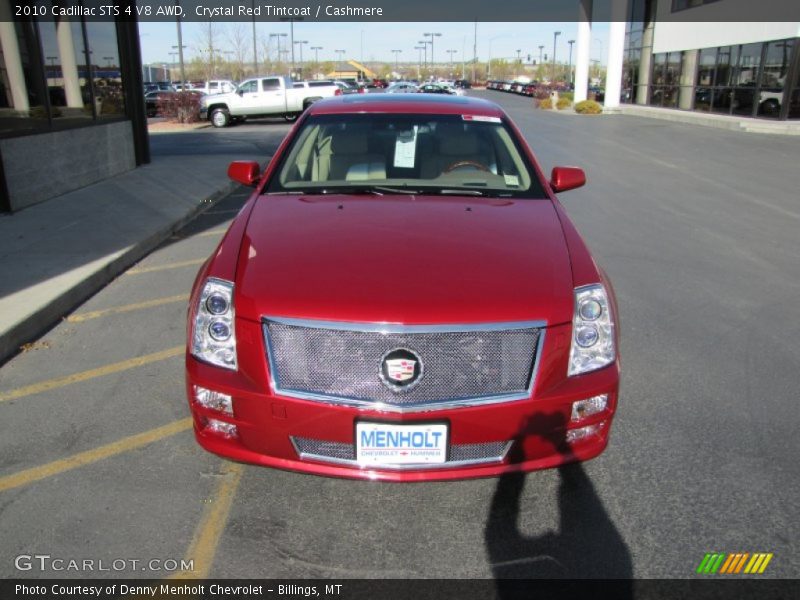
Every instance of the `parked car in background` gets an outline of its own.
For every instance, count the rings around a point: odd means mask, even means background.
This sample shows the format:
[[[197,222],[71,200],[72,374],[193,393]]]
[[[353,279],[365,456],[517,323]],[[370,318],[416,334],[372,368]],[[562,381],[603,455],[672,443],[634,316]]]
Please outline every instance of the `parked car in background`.
[[[222,94],[231,93],[235,91],[237,86],[233,81],[227,80],[213,80],[204,82],[200,85],[194,85],[193,89],[201,91],[207,95]]]
[[[418,90],[418,86],[416,84],[408,82],[395,82],[390,85],[383,91],[386,93],[416,93]]]
[[[435,94],[444,94],[455,95],[455,90],[452,89],[438,83],[427,83],[419,87],[418,92],[422,93]]]
[[[366,93],[365,88],[358,86],[355,82],[351,82],[339,80],[335,80],[333,83],[338,86],[341,92],[341,95],[345,95],[362,93]]]
[[[471,89],[472,86],[470,81],[465,79],[459,79],[454,82],[454,84],[456,88],[465,89]]]
[[[309,82],[297,82],[304,85],[295,88],[291,77],[271,76],[244,80],[233,93],[208,95],[202,99],[200,117],[211,121],[214,127],[225,127],[234,122],[257,117],[282,116],[288,121],[293,121],[317,99],[335,96],[339,87],[330,82],[318,87],[312,87]]]
[[[529,146],[500,107],[484,100],[416,95],[397,97],[378,95],[329,99],[312,105],[263,173],[259,161],[233,162],[227,171],[233,180],[256,188],[215,250],[201,268],[191,291],[187,318],[186,389],[196,439],[203,448],[235,461],[328,476],[404,482],[485,477],[548,468],[596,457],[606,448],[619,395],[617,307],[611,284],[591,254],[555,194],[585,185],[585,174],[577,167],[556,167],[548,180]]]
[[[159,101],[177,93],[174,91],[154,90],[145,94],[146,113],[147,117],[154,117],[158,116],[158,105]]]
[[[170,82],[163,81],[161,82],[144,82],[144,94],[151,92],[156,91],[165,91],[172,92],[177,91],[173,84]]]

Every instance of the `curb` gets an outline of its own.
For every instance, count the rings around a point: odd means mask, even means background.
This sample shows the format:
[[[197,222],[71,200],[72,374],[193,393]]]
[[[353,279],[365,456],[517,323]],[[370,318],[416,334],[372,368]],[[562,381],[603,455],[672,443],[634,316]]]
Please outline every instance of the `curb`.
[[[0,366],[21,352],[21,346],[39,337],[58,323],[62,318],[100,290],[134,264],[149,254],[176,232],[239,187],[238,183],[231,181],[207,197],[201,200],[188,212],[165,227],[144,239],[114,258],[87,277],[76,283],[51,300],[47,304],[6,331],[0,334]]]

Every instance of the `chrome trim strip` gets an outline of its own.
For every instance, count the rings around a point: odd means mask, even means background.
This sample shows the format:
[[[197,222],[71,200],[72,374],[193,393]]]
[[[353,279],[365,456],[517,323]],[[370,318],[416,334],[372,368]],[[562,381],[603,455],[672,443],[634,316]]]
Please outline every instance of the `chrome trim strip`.
[[[537,381],[541,355],[547,331],[545,321],[523,321],[477,324],[415,325],[379,324],[322,321],[264,316],[262,320],[262,334],[265,339],[271,390],[274,395],[317,402],[335,406],[344,406],[360,410],[409,414],[459,408],[481,406],[529,399]],[[422,333],[441,332],[454,333],[466,331],[491,331],[538,328],[539,332],[534,360],[534,366],[527,390],[523,393],[518,393],[428,401],[410,406],[390,405],[380,402],[348,397],[332,396],[288,388],[281,388],[277,376],[277,368],[273,359],[274,351],[266,321],[296,326],[338,330],[386,333]]]
[[[493,464],[498,464],[504,461],[513,444],[513,440],[508,441],[500,456],[470,460],[456,461],[447,461],[443,463],[429,464],[425,463],[417,464],[385,465],[377,465],[360,463],[356,460],[343,459],[301,452],[296,444],[293,436],[289,436],[295,451],[301,460],[311,460],[344,466],[353,467],[363,470],[372,471],[390,470],[394,471],[409,470],[433,470],[474,465]]]
[[[389,323],[377,323],[343,322],[263,316],[262,320],[270,321],[282,324],[311,328],[366,332],[389,333],[452,333],[472,331],[486,331],[542,328],[546,327],[546,321],[541,320],[531,321],[501,322],[470,324],[413,325],[408,325]]]

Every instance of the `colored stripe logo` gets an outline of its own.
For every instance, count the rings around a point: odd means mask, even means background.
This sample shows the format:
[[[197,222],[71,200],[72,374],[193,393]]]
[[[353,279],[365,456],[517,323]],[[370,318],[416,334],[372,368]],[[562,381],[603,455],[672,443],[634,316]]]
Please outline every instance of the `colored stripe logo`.
[[[772,558],[774,553],[751,553],[743,552],[741,553],[706,553],[700,564],[697,568],[696,573],[701,574],[763,574]]]

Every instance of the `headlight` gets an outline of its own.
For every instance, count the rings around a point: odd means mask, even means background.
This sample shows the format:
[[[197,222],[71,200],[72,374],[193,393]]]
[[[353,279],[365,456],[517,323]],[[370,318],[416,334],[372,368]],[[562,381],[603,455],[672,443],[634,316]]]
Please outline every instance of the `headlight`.
[[[209,278],[206,282],[201,293],[195,314],[191,354],[197,358],[208,363],[233,370],[237,369],[236,344],[234,328],[233,283],[213,278]]]
[[[580,287],[575,290],[575,303],[568,375],[572,376],[592,371],[610,365],[615,359],[614,325],[606,291],[601,284]]]

